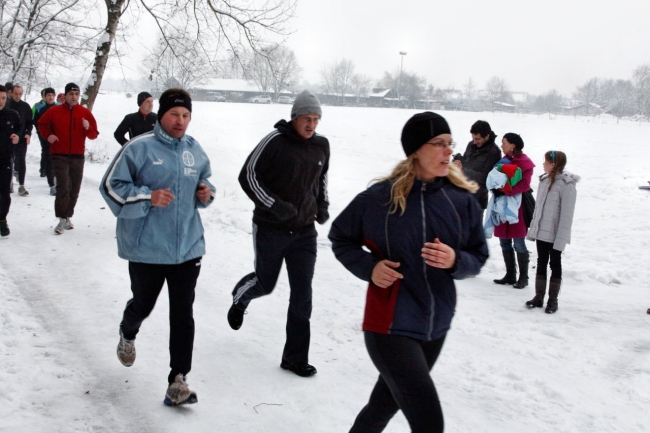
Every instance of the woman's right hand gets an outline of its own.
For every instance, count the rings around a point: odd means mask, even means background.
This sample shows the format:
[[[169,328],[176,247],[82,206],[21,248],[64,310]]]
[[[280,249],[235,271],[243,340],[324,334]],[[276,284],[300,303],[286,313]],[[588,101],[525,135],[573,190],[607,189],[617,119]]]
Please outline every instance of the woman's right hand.
[[[398,272],[394,270],[400,266],[400,262],[394,262],[387,260],[383,260],[378,262],[373,269],[371,277],[372,283],[381,288],[387,288],[391,286],[397,279],[403,279],[403,275]]]

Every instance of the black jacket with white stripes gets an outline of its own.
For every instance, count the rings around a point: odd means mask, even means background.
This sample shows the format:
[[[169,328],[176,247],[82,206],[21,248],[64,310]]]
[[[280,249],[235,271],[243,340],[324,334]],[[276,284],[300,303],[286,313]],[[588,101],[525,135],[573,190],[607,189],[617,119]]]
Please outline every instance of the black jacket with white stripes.
[[[292,231],[307,228],[316,221],[321,224],[325,223],[329,217],[328,211],[327,180],[330,152],[328,139],[315,133],[309,140],[302,139],[294,130],[290,122],[281,119],[275,126],[275,130],[263,138],[248,157],[240,173],[239,181],[244,191],[255,204],[253,222],[259,226]]]

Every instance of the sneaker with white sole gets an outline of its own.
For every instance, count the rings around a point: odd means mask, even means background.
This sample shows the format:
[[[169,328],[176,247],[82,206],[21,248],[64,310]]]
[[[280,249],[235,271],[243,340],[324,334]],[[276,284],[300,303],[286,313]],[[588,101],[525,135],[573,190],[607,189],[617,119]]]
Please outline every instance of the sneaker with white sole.
[[[70,230],[74,229],[74,226],[70,218],[65,218],[65,222],[64,227],[65,230]]]
[[[119,360],[124,366],[128,367],[132,366],[135,360],[136,356],[136,350],[134,344],[134,340],[127,340],[123,335],[120,329],[120,340],[117,347],[117,356]]]
[[[55,234],[59,235],[64,233],[65,229],[66,222],[66,218],[59,218],[59,222],[55,228],[54,230]]]
[[[52,186],[51,188],[50,186],[50,190],[49,194],[53,196],[56,196],[56,186]]]
[[[185,376],[179,373],[174,379],[173,383],[169,384],[165,397],[164,402],[165,405],[172,406],[186,404],[193,404],[198,402],[197,394],[189,389]]]
[[[28,196],[29,194],[29,193],[23,185],[20,185],[18,189],[18,192],[20,196]]]

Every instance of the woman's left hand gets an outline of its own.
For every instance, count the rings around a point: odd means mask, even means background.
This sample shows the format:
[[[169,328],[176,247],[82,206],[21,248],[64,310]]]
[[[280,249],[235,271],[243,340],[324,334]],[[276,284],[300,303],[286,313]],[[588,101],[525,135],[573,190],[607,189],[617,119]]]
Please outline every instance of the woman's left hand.
[[[433,242],[427,242],[422,249],[422,256],[425,260],[425,263],[430,266],[443,269],[449,269],[455,266],[456,258],[456,254],[454,249],[447,245],[440,242],[437,237]]]

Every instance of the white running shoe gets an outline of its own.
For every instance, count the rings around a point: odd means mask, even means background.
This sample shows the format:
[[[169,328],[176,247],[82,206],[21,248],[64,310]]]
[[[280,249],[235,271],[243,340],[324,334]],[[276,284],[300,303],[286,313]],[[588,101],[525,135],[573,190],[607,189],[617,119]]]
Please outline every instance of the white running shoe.
[[[119,360],[124,366],[128,367],[132,366],[135,360],[136,356],[136,350],[134,344],[134,340],[129,340],[125,339],[120,329],[120,340],[117,347],[117,356]]]
[[[65,218],[59,218],[59,222],[55,228],[54,230],[55,234],[59,235],[64,233],[65,230],[66,220]]]
[[[71,220],[69,219],[71,218],[65,218],[64,228],[65,230],[69,230],[74,229],[74,225],[73,225]]]
[[[196,393],[190,390],[186,381],[186,377],[179,373],[174,379],[174,382],[170,384],[165,395],[164,404],[169,406],[187,404],[193,404],[199,402]]]
[[[23,185],[20,185],[18,189],[18,192],[20,196],[28,196],[29,194],[29,193]]]

